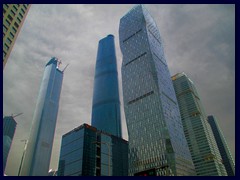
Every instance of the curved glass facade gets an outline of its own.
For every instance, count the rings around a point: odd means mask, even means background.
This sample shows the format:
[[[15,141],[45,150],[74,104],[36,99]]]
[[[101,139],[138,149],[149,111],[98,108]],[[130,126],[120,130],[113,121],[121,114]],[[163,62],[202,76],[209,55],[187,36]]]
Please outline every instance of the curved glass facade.
[[[155,169],[158,176],[181,175],[194,175],[195,172],[186,140],[184,134],[176,97],[167,64],[164,55],[162,41],[157,26],[147,10],[141,5],[137,5],[124,16],[120,20],[119,34],[120,38],[120,45],[123,56],[122,69],[122,75],[124,107],[127,124],[129,139],[129,175],[135,175],[143,171],[151,169]]]
[[[49,167],[54,136],[57,118],[59,102],[62,84],[63,76],[63,72],[57,68],[57,63],[58,63],[56,58],[52,58],[46,65],[41,85],[37,102],[34,114],[32,126],[30,135],[26,151],[25,160],[24,158],[23,167],[20,175],[29,176],[48,176]]]
[[[211,130],[208,121],[207,123],[207,118],[199,96],[194,84],[184,73],[180,73],[172,76],[173,83],[178,101],[179,106],[183,125],[186,138],[188,143],[192,158],[196,171],[197,175],[202,176],[219,176],[226,175],[225,169],[222,163],[222,161],[217,145]]]
[[[93,97],[92,108],[92,125],[98,129],[119,137],[122,137],[121,130],[121,122],[120,105],[119,94],[118,77],[116,55],[115,51],[114,38],[113,34],[108,36],[100,40],[99,43],[97,57],[95,70],[94,85]]]

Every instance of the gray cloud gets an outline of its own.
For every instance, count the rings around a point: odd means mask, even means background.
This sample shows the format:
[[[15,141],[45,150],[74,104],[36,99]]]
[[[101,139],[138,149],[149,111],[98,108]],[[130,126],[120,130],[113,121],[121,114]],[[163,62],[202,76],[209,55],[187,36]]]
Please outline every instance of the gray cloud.
[[[62,69],[67,63],[71,63],[65,71],[61,97],[51,163],[50,168],[56,169],[58,165],[58,160],[62,135],[83,123],[90,123],[94,74],[98,41],[109,34],[115,35],[115,43],[117,52],[119,75],[121,80],[121,54],[119,46],[118,34],[119,20],[133,5],[127,5],[32,5],[3,73],[3,111],[5,116],[13,113],[24,112],[22,116],[16,117],[18,124],[13,144],[10,153],[6,173],[10,175],[17,175],[24,144],[19,140],[28,138],[30,131],[32,119],[45,64],[52,56],[56,56],[63,61]],[[179,72],[185,71],[195,83],[200,95],[207,114],[216,115],[232,153],[235,158],[235,22],[235,5],[145,5],[154,18],[158,26],[164,42],[166,59],[172,75]],[[123,138],[128,139],[124,113],[122,113]]]

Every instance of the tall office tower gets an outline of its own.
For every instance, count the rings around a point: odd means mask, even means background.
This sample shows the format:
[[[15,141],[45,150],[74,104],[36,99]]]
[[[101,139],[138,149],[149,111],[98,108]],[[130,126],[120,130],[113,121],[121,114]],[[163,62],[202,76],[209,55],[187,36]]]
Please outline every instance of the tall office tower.
[[[33,122],[29,139],[27,146],[26,152],[21,173],[21,175],[28,176],[47,176],[48,174],[52,148],[54,136],[57,117],[58,111],[59,102],[61,90],[63,77],[63,71],[58,69],[58,62],[57,58],[53,57],[46,65],[41,85],[37,102],[33,118]]]
[[[222,163],[222,160],[214,138],[206,117],[204,109],[201,103],[200,98],[193,82],[183,73],[180,73],[173,76],[172,78],[178,102],[181,115],[182,122],[184,129],[184,131],[195,167],[197,175],[202,176],[219,176],[226,175],[225,169]]]
[[[121,130],[121,124],[120,103],[119,94],[117,66],[115,49],[114,40],[114,35],[109,35],[99,41],[97,57],[95,70],[94,87],[92,107],[92,125],[98,129],[119,137],[122,137]]]
[[[4,68],[12,49],[18,35],[25,19],[28,12],[30,8],[30,5],[28,4],[3,4],[3,68]]]
[[[226,169],[228,176],[235,176],[235,164],[233,159],[231,155],[231,153],[229,149],[226,141],[220,127],[219,126],[217,120],[214,116],[211,115],[207,117],[212,130],[214,136],[218,147],[222,158],[223,159],[223,163]]]
[[[61,147],[58,170],[58,176],[128,176],[128,142],[118,137],[102,131],[98,130],[94,127],[87,124],[83,124],[62,136],[62,140]]]
[[[186,140],[184,134],[176,97],[171,79],[170,74],[164,55],[162,41],[157,26],[147,10],[141,5],[137,5],[121,18],[119,30],[120,41],[120,45],[123,56],[122,69],[122,75],[124,107],[128,131],[129,141],[129,175],[141,175],[141,172],[151,170],[158,176],[179,175],[196,175]]]
[[[15,132],[16,126],[17,124],[13,117],[14,116],[5,116],[3,119],[3,172],[5,171],[6,163],[7,165],[7,160],[10,149]]]

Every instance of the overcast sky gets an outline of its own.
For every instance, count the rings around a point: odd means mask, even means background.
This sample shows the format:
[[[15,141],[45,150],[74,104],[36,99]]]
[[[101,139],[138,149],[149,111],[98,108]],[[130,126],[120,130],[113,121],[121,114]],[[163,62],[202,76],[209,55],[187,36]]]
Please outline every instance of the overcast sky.
[[[32,5],[3,72],[3,112],[5,116],[17,113],[23,112],[24,114],[15,118],[18,124],[10,153],[6,170],[7,175],[17,175],[24,146],[22,139],[28,139],[39,89],[45,65],[53,55],[62,60],[62,69],[68,63],[70,63],[64,74],[61,97],[50,168],[57,169],[62,135],[84,123],[90,123],[95,65],[98,45],[98,41],[110,34],[114,34],[116,48],[120,83],[121,81],[121,67],[122,57],[119,46],[118,31],[120,18],[135,5],[130,4],[126,5]],[[207,115],[213,114],[218,118],[219,122],[233,156],[235,159],[235,5],[163,5],[145,5],[155,20],[163,38],[166,58],[171,75],[184,71],[195,84],[199,93]],[[124,114],[122,110],[122,129],[124,138],[128,139]]]

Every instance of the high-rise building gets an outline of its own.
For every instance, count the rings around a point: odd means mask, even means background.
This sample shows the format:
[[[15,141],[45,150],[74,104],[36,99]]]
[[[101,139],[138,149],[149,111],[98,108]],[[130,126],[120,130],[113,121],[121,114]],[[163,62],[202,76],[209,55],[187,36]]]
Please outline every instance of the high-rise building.
[[[3,119],[3,172],[4,172],[6,167],[8,155],[10,150],[13,139],[15,132],[17,123],[16,122],[13,117],[14,116],[5,116]]]
[[[98,130],[94,127],[87,124],[83,124],[62,136],[62,140],[60,154],[58,170],[58,176],[128,176],[128,142],[118,137],[102,131]]]
[[[116,136],[120,137],[122,136],[121,131],[121,121],[120,106],[119,93],[118,76],[116,56],[115,50],[114,37],[113,35],[109,35],[99,41],[97,56],[95,71],[94,86],[92,108],[92,125],[98,129],[109,133]]]
[[[223,134],[217,120],[214,116],[211,115],[207,117],[212,130],[214,136],[218,147],[223,161],[223,163],[226,169],[228,176],[235,176],[235,164],[228,146]]]
[[[33,118],[33,121],[30,135],[22,168],[21,175],[28,176],[47,176],[48,174],[50,161],[53,142],[56,124],[58,112],[59,102],[62,84],[63,76],[63,71],[58,69],[58,58],[53,57],[46,65],[42,81],[36,106]]]
[[[121,18],[119,27],[120,45],[123,56],[122,67],[122,77],[123,91],[124,107],[128,131],[129,141],[129,175],[139,175],[143,172],[153,171],[157,176],[184,175],[196,175],[184,133],[176,97],[171,79],[169,70],[164,56],[163,45],[157,26],[147,10],[141,5],[137,5]]]
[[[12,49],[18,35],[20,31],[25,19],[28,12],[30,8],[30,5],[28,4],[3,4],[3,68],[4,68]]]
[[[208,122],[207,123],[207,118],[198,93],[193,82],[183,73],[178,73],[172,77],[173,84],[175,89],[181,115],[182,122],[184,129],[184,131],[195,167],[197,175],[202,176],[221,176],[226,175],[225,169],[222,163],[222,159],[217,146]]]

